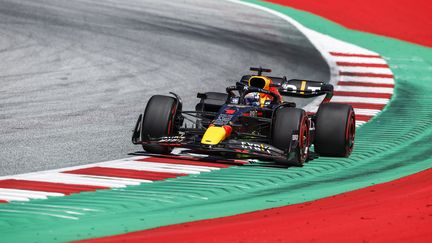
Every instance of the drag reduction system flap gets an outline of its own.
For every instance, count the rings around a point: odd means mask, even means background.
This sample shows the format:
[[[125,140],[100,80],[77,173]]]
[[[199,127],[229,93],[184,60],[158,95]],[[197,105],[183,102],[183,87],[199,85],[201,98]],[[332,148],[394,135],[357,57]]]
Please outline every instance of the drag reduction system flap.
[[[281,95],[287,96],[304,97],[314,97],[326,94],[330,99],[333,95],[333,85],[318,81],[294,79],[287,80],[283,77],[282,80],[275,80],[275,85],[278,89]]]

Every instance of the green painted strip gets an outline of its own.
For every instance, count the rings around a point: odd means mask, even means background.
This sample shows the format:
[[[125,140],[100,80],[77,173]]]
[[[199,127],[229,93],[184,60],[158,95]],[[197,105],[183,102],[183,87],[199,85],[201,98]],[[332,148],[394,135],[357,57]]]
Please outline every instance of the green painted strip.
[[[428,76],[432,69],[432,53],[431,49],[375,35],[353,31],[311,14],[285,7],[257,1],[251,1],[287,14],[308,27],[318,31],[378,52],[386,58],[395,76],[397,83],[392,101],[381,114],[358,130],[355,153],[348,159],[335,159],[321,158],[308,163],[305,167],[284,169],[272,167],[268,164],[262,163],[239,167],[234,167],[217,171],[120,189],[83,193],[61,198],[51,198],[47,200],[34,200],[29,202],[0,205],[0,233],[4,242],[50,242],[67,241],[122,233],[171,224],[235,214],[308,201],[399,178],[431,167],[432,117],[432,77]]]

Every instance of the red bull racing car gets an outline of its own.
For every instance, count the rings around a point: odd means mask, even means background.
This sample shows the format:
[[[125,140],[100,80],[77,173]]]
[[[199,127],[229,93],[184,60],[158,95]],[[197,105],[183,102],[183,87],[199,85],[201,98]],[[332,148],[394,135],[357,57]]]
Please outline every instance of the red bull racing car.
[[[229,158],[250,158],[266,160],[270,160],[287,165],[302,166],[305,161],[317,156],[342,157],[348,157],[353,149],[355,134],[355,117],[354,110],[350,105],[330,102],[333,95],[333,86],[323,82],[293,79],[289,80],[285,77],[273,77],[262,74],[272,72],[268,69],[251,67],[251,71],[257,72],[257,74],[243,76],[235,85],[226,88],[226,93],[210,92],[196,94],[200,100],[193,111],[183,111],[181,97],[171,92],[171,96],[153,95],[148,102],[143,114],[140,114],[133,132],[132,140],[133,144],[141,144],[146,152],[158,154],[169,154],[173,148],[185,148],[197,153],[223,156]],[[325,96],[316,114],[309,114],[302,109],[296,107],[296,103],[284,101],[282,96],[310,98],[308,97]]]

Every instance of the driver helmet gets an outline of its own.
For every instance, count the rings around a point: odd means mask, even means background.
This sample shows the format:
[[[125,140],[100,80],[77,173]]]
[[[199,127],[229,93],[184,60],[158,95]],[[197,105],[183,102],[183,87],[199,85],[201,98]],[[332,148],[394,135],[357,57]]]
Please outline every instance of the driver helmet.
[[[260,94],[256,92],[251,92],[253,93],[249,93],[244,97],[245,101],[246,106],[247,105],[259,107],[260,105]]]
[[[266,90],[270,90],[271,83],[272,83],[271,79],[265,76],[251,76],[248,82],[249,86],[258,88]]]
[[[248,82],[249,86],[258,88],[266,90],[270,90],[272,81],[271,79],[265,76],[251,76]],[[245,98],[251,94],[253,94],[254,98],[258,98],[257,99],[258,104],[256,106],[264,107],[268,105],[272,100],[273,99],[271,95],[269,95],[262,93],[250,93],[245,96]],[[247,101],[246,104],[248,104]]]

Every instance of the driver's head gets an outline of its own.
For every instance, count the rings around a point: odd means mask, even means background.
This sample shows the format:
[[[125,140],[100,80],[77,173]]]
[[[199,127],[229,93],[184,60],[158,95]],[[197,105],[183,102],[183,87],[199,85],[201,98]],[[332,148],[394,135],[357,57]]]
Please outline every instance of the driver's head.
[[[263,76],[251,76],[248,82],[249,86],[250,86],[263,89],[266,90],[270,90],[271,79],[267,77]]]
[[[260,96],[259,93],[255,92],[251,92],[251,93],[246,94],[244,98],[246,105],[254,106],[258,107],[261,106],[260,100]]]
[[[270,78],[263,76],[251,76],[248,82],[249,86],[258,88],[266,90],[270,90],[271,86],[270,88],[272,82]],[[267,103],[267,102],[272,100],[272,96],[267,94],[261,93],[256,93],[259,99],[258,102],[259,103],[261,107],[265,107]]]

